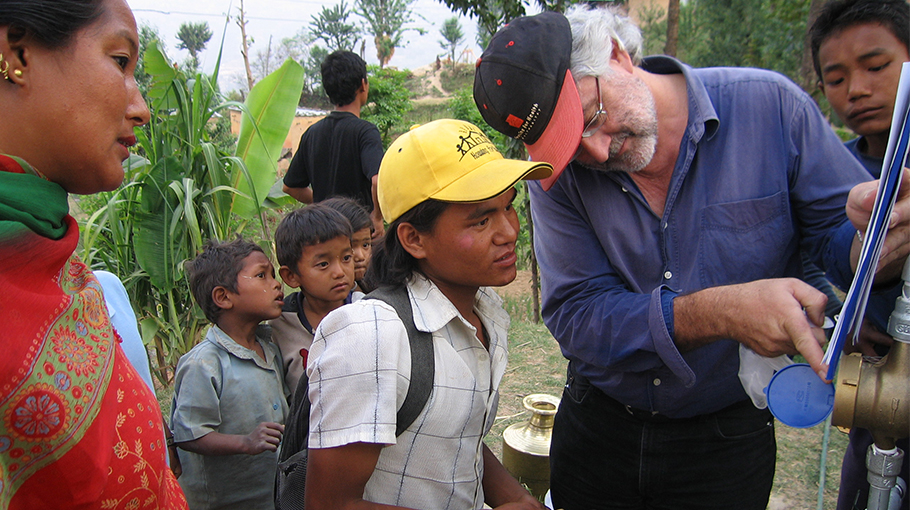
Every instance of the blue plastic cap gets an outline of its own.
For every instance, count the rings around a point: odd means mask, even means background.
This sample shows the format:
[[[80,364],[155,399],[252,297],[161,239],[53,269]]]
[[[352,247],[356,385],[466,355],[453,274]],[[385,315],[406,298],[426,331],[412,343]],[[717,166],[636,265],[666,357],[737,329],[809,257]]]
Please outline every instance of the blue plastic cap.
[[[787,366],[776,373],[765,390],[767,397],[768,407],[774,416],[783,423],[793,428],[806,428],[814,426],[824,421],[833,410],[835,393],[833,385],[823,382],[808,364],[802,363]]]

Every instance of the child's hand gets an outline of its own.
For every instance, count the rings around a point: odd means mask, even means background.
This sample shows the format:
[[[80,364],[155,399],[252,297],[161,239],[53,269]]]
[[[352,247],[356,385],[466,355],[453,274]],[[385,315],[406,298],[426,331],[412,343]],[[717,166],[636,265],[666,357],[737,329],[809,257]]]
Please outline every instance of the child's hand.
[[[496,510],[549,510],[541,503],[535,498],[529,494],[525,494],[519,501],[507,503],[496,507]]]
[[[277,451],[277,449],[284,431],[284,425],[272,422],[262,422],[248,435],[243,437],[246,444],[246,452],[250,455],[255,455],[265,451]]]

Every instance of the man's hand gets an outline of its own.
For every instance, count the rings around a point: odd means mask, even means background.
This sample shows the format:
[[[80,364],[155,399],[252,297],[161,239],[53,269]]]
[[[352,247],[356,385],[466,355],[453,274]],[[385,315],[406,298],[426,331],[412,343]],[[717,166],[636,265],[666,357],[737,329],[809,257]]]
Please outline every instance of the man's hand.
[[[254,455],[266,451],[276,452],[285,428],[282,424],[271,422],[261,422],[257,426],[251,433],[244,437],[245,449],[249,455]]]
[[[844,346],[844,353],[860,352],[863,356],[881,356],[876,351],[875,347],[880,345],[890,347],[894,340],[888,335],[879,331],[866,316],[864,318],[861,325],[859,337],[859,342],[855,345],[851,342],[847,342]]]
[[[900,276],[904,261],[910,252],[910,170],[904,169],[897,200],[892,211],[876,274],[876,283],[887,283]],[[846,209],[846,214],[857,230],[865,234],[871,220],[871,215],[878,191],[879,180],[857,184],[849,193]],[[853,248],[851,252],[851,264],[855,271],[857,265],[861,244],[858,239],[854,239]]]
[[[674,301],[674,331],[678,348],[682,351],[694,349],[720,339],[730,338],[742,343],[761,356],[774,357],[784,354],[802,354],[815,371],[824,379],[827,367],[822,363],[823,353],[821,346],[826,340],[822,328],[827,298],[824,294],[798,279],[786,278],[754,281],[742,284],[710,288],[688,295],[677,297]]]

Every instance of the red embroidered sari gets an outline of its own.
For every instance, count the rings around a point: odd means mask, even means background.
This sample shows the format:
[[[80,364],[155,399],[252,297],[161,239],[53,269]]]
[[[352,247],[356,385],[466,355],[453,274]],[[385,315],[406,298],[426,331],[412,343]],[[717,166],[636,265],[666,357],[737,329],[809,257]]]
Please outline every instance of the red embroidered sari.
[[[46,508],[96,509],[181,509],[187,506],[177,481],[167,467],[161,411],[155,398],[125,356],[110,322],[99,283],[91,272],[74,254],[79,234],[75,220],[67,214],[66,191],[32,173],[24,162],[0,155],[0,383],[0,508],[36,510]]]

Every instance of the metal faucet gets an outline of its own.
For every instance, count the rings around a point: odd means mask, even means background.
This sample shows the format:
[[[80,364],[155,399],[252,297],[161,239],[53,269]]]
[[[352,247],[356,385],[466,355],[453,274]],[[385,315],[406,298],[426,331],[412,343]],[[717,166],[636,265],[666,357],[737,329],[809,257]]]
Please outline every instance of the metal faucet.
[[[888,354],[882,358],[865,358],[857,353],[843,357],[835,382],[835,400],[831,424],[847,428],[860,427],[870,430],[874,443],[867,452],[866,463],[870,488],[866,510],[886,510],[896,507],[906,489],[906,481],[898,479],[904,452],[894,444],[897,440],[910,436],[910,257],[902,270],[903,285],[902,292],[889,319],[888,330],[894,341]]]

